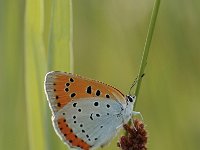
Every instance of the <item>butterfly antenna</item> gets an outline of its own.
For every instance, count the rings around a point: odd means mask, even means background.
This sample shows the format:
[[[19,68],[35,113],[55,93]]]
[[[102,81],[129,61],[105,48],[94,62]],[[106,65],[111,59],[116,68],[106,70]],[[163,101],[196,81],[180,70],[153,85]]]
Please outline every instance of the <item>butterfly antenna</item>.
[[[145,74],[144,73],[138,78],[137,76],[131,86],[129,91],[129,95],[131,95],[131,91],[132,89],[138,82],[142,77],[144,77]]]

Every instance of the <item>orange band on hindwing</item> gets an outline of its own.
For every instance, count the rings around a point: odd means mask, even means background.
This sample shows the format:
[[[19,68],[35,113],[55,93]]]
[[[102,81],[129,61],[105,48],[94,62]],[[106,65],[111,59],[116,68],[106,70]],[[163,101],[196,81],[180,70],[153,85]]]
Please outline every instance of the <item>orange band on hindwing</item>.
[[[68,125],[65,119],[64,118],[60,118],[59,120],[58,118],[57,124],[58,122],[58,126],[60,130],[60,132],[64,135],[66,142],[67,140],[67,143],[73,147],[79,147],[83,149],[84,150],[89,150],[89,149],[91,146],[78,137],[73,133],[73,131]]]

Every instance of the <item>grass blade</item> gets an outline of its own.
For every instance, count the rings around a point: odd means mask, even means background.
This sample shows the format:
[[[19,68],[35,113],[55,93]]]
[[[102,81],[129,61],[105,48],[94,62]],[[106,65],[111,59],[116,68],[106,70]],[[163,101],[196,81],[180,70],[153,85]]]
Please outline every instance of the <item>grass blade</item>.
[[[52,5],[51,25],[50,26],[49,46],[48,51],[48,69],[49,71],[54,70],[59,70],[66,71],[68,72],[73,71],[73,63],[72,42],[72,1],[70,0],[64,0],[56,1],[58,0],[53,0]],[[47,118],[45,122],[46,124],[46,136],[48,143],[48,150],[60,149],[66,149],[66,145],[63,144],[54,131],[52,126],[50,109],[49,108],[47,104],[46,107],[46,118]]]
[[[45,150],[46,148],[44,134],[44,123],[43,119],[44,111],[44,102],[43,87],[43,83],[46,67],[45,63],[46,61],[45,54],[45,50],[43,42],[43,27],[44,17],[43,15],[44,11],[43,0],[28,0],[26,1],[25,24],[25,84],[26,90],[27,112],[28,129],[29,135],[29,146],[30,150],[37,150],[35,149]]]
[[[9,0],[5,1],[0,1],[0,86],[0,146],[0,150],[9,150],[13,149],[18,150],[24,150],[28,149],[28,136],[26,128],[26,116],[24,88],[24,66],[23,68],[24,60],[23,49],[24,45],[23,41],[24,37],[23,35],[24,25],[24,0],[14,1]]]
[[[73,62],[72,43],[72,4],[71,0],[62,0],[58,1],[54,0],[52,4],[52,14],[50,32],[49,42],[48,55],[48,70],[53,70],[57,69],[58,70],[62,70],[71,71],[72,68],[73,70]]]

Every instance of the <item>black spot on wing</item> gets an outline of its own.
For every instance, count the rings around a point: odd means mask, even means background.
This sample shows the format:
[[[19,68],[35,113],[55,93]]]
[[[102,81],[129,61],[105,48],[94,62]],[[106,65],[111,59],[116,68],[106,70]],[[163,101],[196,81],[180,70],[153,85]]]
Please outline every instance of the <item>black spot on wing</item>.
[[[94,106],[98,106],[99,104],[99,102],[94,102]]]
[[[73,107],[76,107],[77,105],[77,103],[73,103]]]
[[[96,117],[100,117],[100,114],[96,114]]]
[[[96,96],[100,96],[101,93],[100,90],[97,90],[96,92]]]
[[[93,116],[93,112],[90,116],[90,119],[93,120],[94,120],[92,114]]]
[[[92,89],[91,86],[88,86],[86,90],[87,93],[90,94],[92,93]]]
[[[111,97],[107,94],[106,93],[106,98],[110,98]]]
[[[76,96],[76,93],[72,93],[70,96],[71,98],[72,96],[72,98]]]
[[[74,79],[72,78],[70,78],[70,82],[74,82]]]
[[[110,105],[108,104],[105,106],[108,108],[110,108]]]
[[[65,88],[65,92],[68,92],[70,90],[67,88]]]

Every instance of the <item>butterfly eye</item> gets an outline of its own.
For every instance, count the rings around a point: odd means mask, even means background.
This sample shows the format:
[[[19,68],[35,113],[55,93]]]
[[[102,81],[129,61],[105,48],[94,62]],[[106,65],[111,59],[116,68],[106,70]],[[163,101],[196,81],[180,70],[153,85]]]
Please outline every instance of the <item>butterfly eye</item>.
[[[135,97],[136,96],[133,96],[127,95],[127,100],[132,103],[134,101]]]

